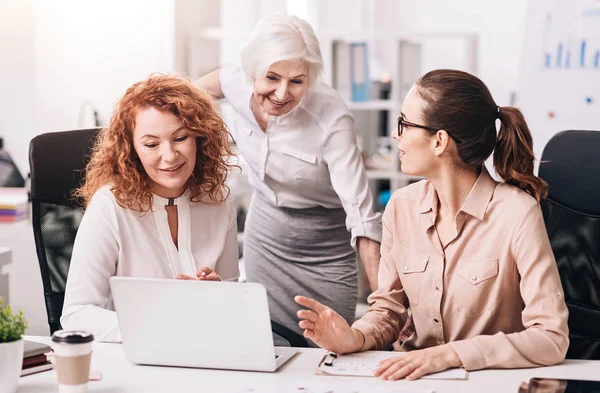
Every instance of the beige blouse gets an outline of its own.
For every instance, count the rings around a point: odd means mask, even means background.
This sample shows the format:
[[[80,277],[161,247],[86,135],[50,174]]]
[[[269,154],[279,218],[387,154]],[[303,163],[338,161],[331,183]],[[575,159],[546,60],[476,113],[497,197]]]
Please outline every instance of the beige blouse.
[[[421,349],[450,342],[467,370],[487,368],[514,368],[556,364],[563,360],[569,344],[567,321],[568,313],[558,272],[539,206],[534,198],[516,187],[494,181],[484,167],[457,216],[455,238],[442,248],[435,226],[439,197],[430,182],[425,180],[396,191],[387,206],[383,218],[383,237],[378,290],[369,297],[370,310],[352,326],[366,335],[363,349],[381,349],[396,340],[408,316],[407,309],[412,309],[409,336],[401,345],[401,350]]]

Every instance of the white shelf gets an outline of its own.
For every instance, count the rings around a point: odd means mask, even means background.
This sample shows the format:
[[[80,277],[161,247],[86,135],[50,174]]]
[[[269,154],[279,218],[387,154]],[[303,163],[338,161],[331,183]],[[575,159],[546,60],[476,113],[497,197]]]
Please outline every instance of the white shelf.
[[[347,105],[350,110],[396,110],[401,107],[401,103],[396,101],[390,100],[371,100],[369,101],[360,102],[352,101],[348,101]]]

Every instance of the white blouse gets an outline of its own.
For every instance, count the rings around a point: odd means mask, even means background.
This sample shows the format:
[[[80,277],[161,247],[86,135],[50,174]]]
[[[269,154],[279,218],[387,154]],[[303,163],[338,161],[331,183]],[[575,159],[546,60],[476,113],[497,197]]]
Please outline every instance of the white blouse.
[[[236,209],[229,200],[218,206],[191,202],[187,194],[175,199],[178,216],[178,248],[174,245],[169,228],[166,209],[167,199],[154,195],[152,211],[141,213],[119,206],[109,186],[104,186],[98,190],[89,203],[76,235],[66,287],[61,322],[62,328],[92,331],[98,341],[122,341],[108,281],[113,276],[123,276],[157,278],[174,278],[179,273],[194,276],[197,269],[204,266],[215,270],[223,280],[237,280],[239,275],[236,213]]]
[[[328,85],[319,83],[308,91],[296,107],[282,116],[270,116],[266,132],[262,131],[249,107],[254,88],[249,84],[243,71],[238,65],[221,68],[219,75],[221,90],[234,109],[234,118],[229,128],[249,167],[249,182],[257,192],[277,206],[293,208],[307,208],[321,206],[327,208],[344,208],[347,216],[346,226],[352,235],[352,246],[355,247],[356,237],[366,237],[381,242],[382,231],[381,214],[372,212],[373,200],[361,154],[358,148],[354,131],[354,118],[338,93]]]

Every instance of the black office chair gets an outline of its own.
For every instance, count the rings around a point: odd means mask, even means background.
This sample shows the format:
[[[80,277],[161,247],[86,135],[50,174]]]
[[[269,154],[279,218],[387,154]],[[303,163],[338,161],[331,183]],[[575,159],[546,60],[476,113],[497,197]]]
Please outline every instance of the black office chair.
[[[43,134],[31,139],[29,154],[31,177],[32,222],[37,254],[41,272],[49,326],[51,334],[55,331],[61,329],[60,320],[64,298],[64,293],[75,236],[84,212],[77,201],[71,197],[72,191],[81,184],[85,166],[88,160],[98,129],[87,129]]]
[[[600,360],[600,268],[600,176],[600,131],[572,131],[559,132],[547,144],[542,155],[539,174],[549,185],[549,195],[541,204],[546,226],[561,278],[569,314],[570,345],[567,354],[567,358]]]
[[[31,190],[33,230],[42,279],[47,313],[51,333],[61,328],[60,324],[66,283],[75,236],[83,215],[82,205],[71,197],[72,193],[83,181],[84,169],[89,159],[99,128],[42,134],[33,138],[30,144]],[[294,347],[308,347],[306,338],[272,320],[272,331],[286,340]]]

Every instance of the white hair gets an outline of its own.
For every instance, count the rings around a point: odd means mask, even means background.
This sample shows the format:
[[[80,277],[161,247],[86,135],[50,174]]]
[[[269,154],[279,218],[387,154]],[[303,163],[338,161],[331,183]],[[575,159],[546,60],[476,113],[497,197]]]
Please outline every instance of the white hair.
[[[311,88],[319,79],[323,71],[323,62],[318,40],[312,27],[305,21],[295,16],[284,13],[273,13],[264,17],[255,27],[251,33],[241,53],[241,59],[242,67],[247,78],[250,82],[257,76],[265,76],[269,67],[276,62],[288,60],[304,60],[308,66],[308,84]]]

